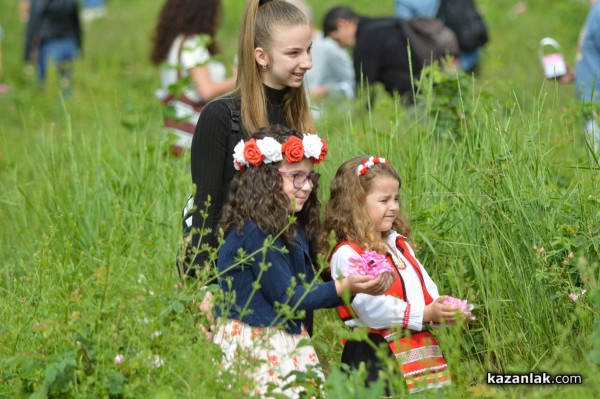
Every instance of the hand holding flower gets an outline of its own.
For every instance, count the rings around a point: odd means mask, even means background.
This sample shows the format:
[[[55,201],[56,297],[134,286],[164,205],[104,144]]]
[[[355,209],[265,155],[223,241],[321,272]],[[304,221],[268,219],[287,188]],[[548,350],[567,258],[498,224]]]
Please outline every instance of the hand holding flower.
[[[336,280],[336,289],[338,296],[341,296],[343,291],[348,290],[351,295],[362,293],[370,295],[383,295],[390,287],[393,284],[395,277],[392,273],[386,272],[376,276],[366,275],[357,275],[359,274],[350,275],[340,280]]]
[[[474,305],[468,304],[466,300],[462,301],[456,298],[445,296],[441,296],[430,304],[425,306],[423,321],[423,323],[431,322],[433,323],[454,324],[461,319],[465,319],[472,322],[475,318],[471,315],[471,311]]]

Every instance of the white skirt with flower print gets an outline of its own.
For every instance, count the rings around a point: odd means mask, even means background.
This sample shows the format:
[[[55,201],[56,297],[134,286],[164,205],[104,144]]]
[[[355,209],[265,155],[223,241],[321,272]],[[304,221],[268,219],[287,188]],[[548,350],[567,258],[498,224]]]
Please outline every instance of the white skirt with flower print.
[[[257,384],[253,387],[244,387],[244,393],[263,397],[268,394],[280,393],[293,398],[297,397],[304,390],[296,384],[291,388],[285,386],[295,381],[296,377],[289,373],[294,371],[307,372],[311,383],[317,385],[321,388],[324,378],[316,352],[311,345],[305,343],[299,344],[304,339],[308,339],[309,335],[303,327],[301,334],[291,334],[281,329],[273,327],[254,327],[233,319],[221,320],[216,329],[214,342],[222,347],[223,355],[223,369],[227,370],[236,375],[241,375],[253,379]],[[277,387],[268,392],[267,388],[269,384],[273,384]]]

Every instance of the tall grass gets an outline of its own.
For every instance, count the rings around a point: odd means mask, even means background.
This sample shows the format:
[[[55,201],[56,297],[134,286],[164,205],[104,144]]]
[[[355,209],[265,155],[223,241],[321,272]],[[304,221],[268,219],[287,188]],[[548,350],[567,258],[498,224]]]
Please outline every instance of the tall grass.
[[[0,153],[0,251],[3,267],[0,273],[0,397],[235,397],[245,382],[219,370],[219,351],[199,330],[208,323],[198,306],[205,293],[196,284],[179,284],[174,258],[180,243],[180,211],[191,188],[187,160],[166,157],[168,144],[161,131],[160,107],[150,95],[158,77],[146,60],[150,30],[160,2],[110,2],[111,18],[88,27],[86,56],[78,65],[75,97],[62,103],[51,84],[41,93],[30,78],[21,77],[16,38],[5,40],[5,72],[12,91],[1,98]],[[579,120],[580,110],[568,88],[538,81],[537,63],[522,61],[524,66],[504,75],[506,58],[513,51],[517,66],[529,52],[514,46],[511,36],[528,36],[521,19],[507,19],[513,2],[481,2],[490,19],[493,41],[487,51],[479,79],[445,77],[445,85],[423,83],[424,100],[410,108],[378,92],[372,111],[366,112],[362,100],[343,109],[325,105],[319,131],[328,141],[331,156],[319,168],[323,174],[321,197],[327,200],[327,186],[340,162],[359,153],[378,154],[390,159],[402,177],[401,201],[412,225],[419,257],[443,292],[478,303],[475,323],[437,331],[455,381],[451,389],[422,396],[479,397],[554,397],[560,395],[597,398],[600,331],[598,327],[600,235],[600,178],[597,165],[586,154]],[[339,372],[340,338],[347,334],[333,311],[318,311],[314,341],[328,376],[327,397],[372,397],[379,388],[362,389],[358,377],[349,379]],[[583,386],[499,387],[485,384],[487,371],[583,374]],[[223,40],[228,58],[241,2],[227,0]],[[529,7],[549,7],[547,23],[556,27],[566,6],[530,1]],[[0,22],[17,33],[21,27],[4,16],[15,7],[3,2]],[[440,87],[461,89],[461,97],[440,92]],[[586,9],[577,2],[568,2],[572,14]],[[333,2],[325,1],[314,6],[321,15]],[[359,10],[368,11],[371,2],[354,1]],[[541,26],[540,17],[532,11],[529,22]],[[571,39],[579,26],[562,32]],[[454,101],[453,106],[441,106],[443,100]],[[140,27],[133,35],[127,25]],[[576,302],[568,294],[579,294]]]

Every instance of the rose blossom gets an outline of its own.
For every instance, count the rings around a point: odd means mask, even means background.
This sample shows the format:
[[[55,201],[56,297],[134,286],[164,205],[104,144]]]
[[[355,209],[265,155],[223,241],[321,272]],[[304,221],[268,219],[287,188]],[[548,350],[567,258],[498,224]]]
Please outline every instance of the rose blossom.
[[[324,139],[322,139],[322,145],[321,152],[318,158],[319,159],[314,159],[312,160],[314,164],[318,164],[322,162],[325,158],[328,152],[328,148]]]
[[[277,162],[281,161],[283,159],[282,152],[282,145],[278,141],[271,137],[267,137],[256,141],[261,152],[264,156],[264,162],[265,164]]]
[[[286,161],[289,163],[293,163],[301,161],[304,156],[304,151],[303,144],[301,139],[295,136],[291,136],[287,142],[282,145],[282,150],[285,154]]]
[[[463,300],[456,298],[448,296],[442,303],[444,304],[451,305],[451,306],[459,308],[463,314],[470,316],[471,315],[471,311],[474,309],[474,305],[470,304],[468,304],[467,300]]]
[[[323,145],[322,141],[317,135],[313,134],[305,134],[302,140],[304,149],[304,156],[307,158],[312,158],[319,159]]]
[[[252,165],[256,166],[260,165],[264,158],[264,156],[261,152],[257,144],[256,139],[251,139],[245,143],[244,150],[244,156],[248,163]]]
[[[380,254],[375,251],[365,251],[363,254],[349,259],[351,266],[342,272],[343,276],[356,275],[367,275],[376,276],[385,272],[391,272],[393,270],[385,255]]]
[[[240,170],[243,167],[248,166],[248,163],[244,157],[244,152],[245,144],[243,140],[242,139],[234,148],[234,154],[233,152],[234,164],[236,170]]]

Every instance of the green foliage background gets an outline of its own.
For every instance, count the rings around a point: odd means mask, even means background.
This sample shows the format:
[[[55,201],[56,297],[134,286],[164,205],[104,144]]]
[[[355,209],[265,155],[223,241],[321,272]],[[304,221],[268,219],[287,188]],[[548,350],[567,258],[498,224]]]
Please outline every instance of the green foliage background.
[[[168,142],[161,128],[161,107],[152,95],[160,78],[147,59],[160,0],[111,0],[108,17],[85,26],[85,52],[76,65],[75,94],[68,102],[60,101],[54,74],[43,91],[22,63],[23,28],[13,0],[0,0],[0,24],[4,28],[2,81],[11,89],[0,97],[0,347],[0,397],[155,397],[159,398],[238,397],[246,381],[219,371],[219,350],[198,330],[208,322],[197,307],[205,293],[193,284],[180,285],[173,260],[180,244],[180,211],[191,188],[188,160],[167,157]],[[327,199],[327,185],[341,161],[360,153],[379,154],[391,160],[403,177],[402,198],[404,210],[410,217],[419,255],[442,292],[477,303],[477,321],[467,326],[441,329],[438,334],[455,381],[450,389],[421,396],[472,397],[597,397],[599,392],[600,330],[599,324],[600,184],[598,162],[587,155],[582,134],[581,106],[574,97],[574,87],[542,79],[537,44],[544,35],[557,38],[570,65],[574,64],[577,37],[589,7],[583,0],[526,1],[527,11],[515,14],[516,0],[478,1],[490,28],[491,41],[484,51],[478,78],[448,76],[433,68],[421,87],[423,98],[416,107],[403,106],[376,87],[377,101],[369,113],[361,104],[325,104],[318,128],[332,151],[322,166],[321,198]],[[360,376],[346,377],[339,372],[340,338],[346,334],[333,311],[318,311],[314,341],[326,372],[328,398],[374,397],[379,387],[361,388]],[[486,371],[583,374],[583,386],[487,386]],[[220,40],[225,62],[233,59],[243,0],[225,0]],[[392,14],[393,1],[348,0],[361,14]],[[312,1],[317,21],[337,0]],[[114,364],[117,353],[125,356],[121,365]],[[576,302],[568,294],[580,294]]]

